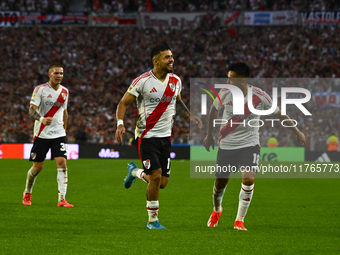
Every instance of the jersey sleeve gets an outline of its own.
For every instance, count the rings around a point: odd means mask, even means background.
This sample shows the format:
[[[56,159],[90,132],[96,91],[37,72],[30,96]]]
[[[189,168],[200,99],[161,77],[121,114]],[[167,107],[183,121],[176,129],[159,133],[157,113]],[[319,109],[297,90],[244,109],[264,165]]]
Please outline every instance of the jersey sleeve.
[[[67,89],[66,88],[67,92],[67,97],[64,104],[64,110],[67,110],[67,108],[69,97],[69,90]]]
[[[182,89],[182,82],[180,78],[178,78],[178,83],[179,87],[178,94],[180,94]]]
[[[225,101],[227,96],[230,92],[230,91],[225,89],[221,89],[218,95],[218,97],[216,97],[214,102],[213,104],[216,109],[216,110],[220,110],[223,106],[224,102]],[[222,101],[222,105],[221,103]]]
[[[129,85],[128,92],[136,97],[140,97],[139,96],[141,93],[141,86],[142,82],[140,82],[144,79],[140,79],[138,76],[136,79],[134,79],[130,86]]]
[[[30,102],[30,104],[32,104],[38,106],[40,105],[41,101],[41,94],[42,88],[40,88],[36,87],[33,92]]]
[[[267,93],[263,91],[262,94],[263,92],[263,109],[266,110],[270,109],[272,106],[272,100],[271,98]],[[270,114],[271,116],[276,114],[279,110],[279,108],[277,105],[275,111],[271,114]]]

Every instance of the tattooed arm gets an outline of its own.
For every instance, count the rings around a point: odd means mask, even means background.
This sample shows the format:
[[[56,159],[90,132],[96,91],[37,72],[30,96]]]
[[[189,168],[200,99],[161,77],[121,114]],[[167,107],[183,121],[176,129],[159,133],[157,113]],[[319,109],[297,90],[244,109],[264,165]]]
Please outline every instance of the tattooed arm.
[[[190,113],[186,106],[182,100],[178,100],[180,101],[176,101],[176,110],[181,116],[185,117],[190,118]]]
[[[34,119],[40,121],[41,115],[36,111],[37,107],[36,105],[30,104],[29,113],[30,116]]]
[[[190,120],[195,122],[198,126],[200,128],[202,128],[202,123],[201,119],[197,116],[193,115],[192,116],[182,100],[180,94],[176,97],[176,110],[181,116],[190,118]]]
[[[53,118],[51,117],[43,117],[36,111],[38,107],[36,105],[32,104],[30,104],[29,113],[30,116],[36,120],[41,122],[45,125],[50,125],[52,121]]]
[[[68,115],[67,109],[64,110],[63,118],[65,133],[67,129]]]

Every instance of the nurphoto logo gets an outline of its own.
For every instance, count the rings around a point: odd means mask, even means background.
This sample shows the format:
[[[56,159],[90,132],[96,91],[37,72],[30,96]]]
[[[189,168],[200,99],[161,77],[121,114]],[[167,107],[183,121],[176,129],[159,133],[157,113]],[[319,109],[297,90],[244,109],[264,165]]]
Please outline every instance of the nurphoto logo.
[[[240,122],[233,122],[232,118],[229,121],[231,125],[240,124],[246,125],[246,122],[245,118],[251,114],[260,115],[258,116],[270,115],[274,113],[277,107],[278,99],[278,87],[272,87],[272,105],[270,109],[264,110],[258,110],[254,104],[253,99],[253,87],[248,87],[247,100],[247,112],[245,113],[244,95],[241,89],[234,85],[226,84],[215,84],[213,87],[202,82],[198,82],[195,84],[203,85],[207,88],[197,87],[197,88],[207,93],[205,94],[201,94],[201,115],[207,115],[207,94],[213,99],[215,105],[219,103],[222,105],[221,99],[215,89],[228,89],[232,93],[233,101],[226,104],[232,106],[232,112],[234,117],[238,117],[244,121]],[[281,114],[286,115],[287,110],[287,105],[294,105],[306,116],[311,116],[312,114],[305,108],[303,104],[309,102],[311,95],[310,91],[304,88],[298,87],[281,87]],[[250,119],[247,123],[250,127],[260,127],[264,125],[264,121],[260,119]],[[214,127],[217,125],[222,125],[228,123],[228,121],[224,119],[214,119]],[[290,93],[299,94],[305,97],[293,98],[289,98],[286,96]],[[275,121],[281,121],[278,119],[265,119],[265,121],[271,122],[273,128]],[[284,125],[287,120],[283,120],[281,123],[283,127],[291,127],[291,125]],[[296,120],[291,119],[295,126],[298,124]],[[212,95],[207,89],[208,88],[216,95]]]

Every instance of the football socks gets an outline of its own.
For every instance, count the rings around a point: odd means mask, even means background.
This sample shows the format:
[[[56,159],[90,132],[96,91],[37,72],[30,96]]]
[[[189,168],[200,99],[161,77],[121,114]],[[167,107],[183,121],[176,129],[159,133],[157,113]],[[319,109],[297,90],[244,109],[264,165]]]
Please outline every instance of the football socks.
[[[35,182],[35,180],[38,174],[35,173],[33,169],[33,167],[31,167],[27,173],[26,185],[25,189],[25,193],[27,193],[31,194],[32,192],[33,186]]]
[[[217,213],[221,212],[221,206],[222,202],[226,187],[223,189],[217,189],[214,183],[213,192],[213,197],[214,211]]]
[[[242,184],[241,190],[239,196],[239,203],[238,210],[237,214],[236,221],[243,221],[246,214],[252,198],[254,189],[254,184],[253,184],[249,186]]]
[[[57,173],[58,191],[58,202],[60,202],[65,199],[67,190],[68,179],[67,168],[57,168]]]
[[[134,169],[131,174],[136,177],[147,183],[149,183],[145,180],[144,176],[144,172],[143,169]]]
[[[149,217],[149,223],[150,223],[154,222],[158,220],[159,201],[147,201],[147,209]]]

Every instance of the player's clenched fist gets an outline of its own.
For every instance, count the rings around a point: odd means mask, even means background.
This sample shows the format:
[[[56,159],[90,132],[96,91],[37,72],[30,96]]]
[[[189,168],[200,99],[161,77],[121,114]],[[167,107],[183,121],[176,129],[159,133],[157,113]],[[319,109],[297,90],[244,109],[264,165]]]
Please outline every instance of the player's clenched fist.
[[[122,141],[122,134],[125,134],[125,129],[124,125],[120,125],[117,127],[116,134],[116,139],[118,143],[121,143]]]
[[[53,118],[51,117],[45,117],[42,121],[43,124],[48,126],[49,125],[52,123]]]

